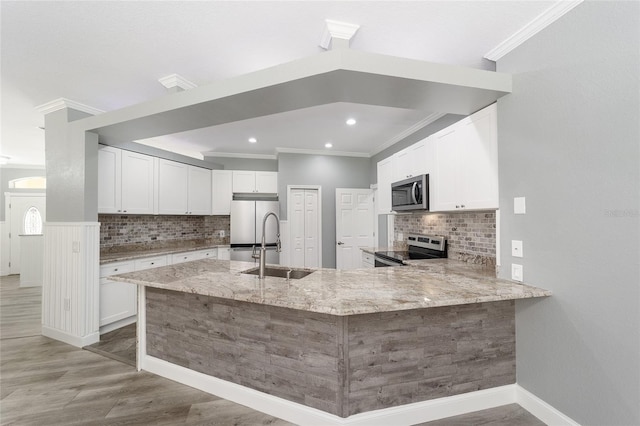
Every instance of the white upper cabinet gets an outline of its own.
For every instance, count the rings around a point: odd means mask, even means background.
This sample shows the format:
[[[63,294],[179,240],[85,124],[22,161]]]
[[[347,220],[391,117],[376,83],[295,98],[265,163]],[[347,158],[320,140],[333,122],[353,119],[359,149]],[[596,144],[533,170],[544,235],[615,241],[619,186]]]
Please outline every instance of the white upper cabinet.
[[[233,193],[278,193],[277,182],[277,172],[259,171],[250,171],[234,170],[232,173],[232,189]]]
[[[410,146],[398,152],[392,156],[393,160],[393,182],[398,181],[430,172],[432,159],[428,155],[428,151],[427,140],[425,139]]]
[[[154,157],[110,147],[100,147],[98,153],[99,162],[98,167],[98,213],[154,214]]]
[[[100,145],[98,153],[98,213],[117,213],[121,212],[121,158],[122,150],[115,148]]]
[[[122,212],[132,214],[154,214],[154,157],[142,154],[126,151],[122,151]]]
[[[158,206],[157,210],[158,214],[191,215],[209,215],[211,206],[211,177],[210,170],[184,164],[168,160],[161,159],[158,161],[157,192]]]
[[[233,197],[232,178],[232,171],[228,170],[212,170],[212,215],[230,215],[231,202]]]
[[[436,166],[434,177],[430,179],[431,211],[442,211],[498,209],[498,193],[497,129],[496,104],[494,104],[431,136],[435,142]]]
[[[393,181],[393,161],[392,157],[389,157],[377,163],[377,183],[378,187],[377,196],[377,208],[378,214],[388,214],[392,213],[391,206],[391,185]]]
[[[211,215],[212,180],[211,175],[211,170],[192,166],[188,166],[188,210],[189,214],[200,215]]]

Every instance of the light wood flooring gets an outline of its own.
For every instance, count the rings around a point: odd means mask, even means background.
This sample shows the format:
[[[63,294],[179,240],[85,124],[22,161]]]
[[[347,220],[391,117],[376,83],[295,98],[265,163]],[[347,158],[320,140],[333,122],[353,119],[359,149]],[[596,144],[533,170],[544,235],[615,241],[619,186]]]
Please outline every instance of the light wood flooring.
[[[99,342],[84,348],[85,349],[132,366],[136,367],[136,329],[137,325],[135,323],[101,335]]]
[[[251,426],[256,425],[290,425],[290,423],[146,372],[138,372],[132,367],[121,362],[44,337],[40,335],[41,291],[39,287],[19,288],[19,276],[0,277],[0,425],[175,425],[182,424]],[[514,404],[423,424],[432,426],[495,425],[537,426],[543,424],[518,405]]]

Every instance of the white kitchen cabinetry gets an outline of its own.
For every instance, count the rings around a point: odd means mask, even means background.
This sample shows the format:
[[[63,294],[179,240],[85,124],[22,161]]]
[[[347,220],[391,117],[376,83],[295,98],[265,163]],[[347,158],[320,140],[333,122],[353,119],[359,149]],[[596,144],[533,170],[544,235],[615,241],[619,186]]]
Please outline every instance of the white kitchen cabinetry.
[[[378,214],[388,214],[392,213],[391,206],[391,184],[393,181],[393,157],[389,157],[383,160],[382,160],[377,163],[377,183],[378,187],[377,196],[378,196],[377,205]]]
[[[234,170],[232,173],[232,189],[233,193],[278,193],[277,182],[277,172],[261,171],[248,171]]]
[[[211,181],[210,170],[184,164],[168,160],[160,159],[158,163],[158,172],[156,190],[158,202],[157,214],[164,214],[183,215],[187,214],[200,215],[209,215],[211,206]]]
[[[230,260],[230,248],[228,247],[218,247],[217,250],[217,259],[220,260]]]
[[[165,266],[168,264],[168,260],[167,255],[160,255],[162,256],[157,256],[139,259],[135,260],[134,265],[135,271],[145,270],[148,269]]]
[[[374,255],[363,250],[362,253],[362,267],[365,268],[374,268],[375,266],[375,262]]]
[[[134,261],[124,261],[105,265],[100,267],[100,321],[101,333],[107,332],[120,327],[113,326],[103,330],[103,327],[119,322],[119,326],[123,326],[135,321],[135,316],[137,313],[137,286],[133,284],[112,281],[108,279],[109,276],[122,273],[131,272],[135,270]]]
[[[436,166],[433,178],[430,177],[431,211],[446,211],[498,209],[498,200],[497,132],[496,108],[494,104],[433,135],[435,143]]]
[[[99,161],[98,168],[98,213],[154,214],[154,157],[110,147],[100,147],[98,154]]]
[[[175,253],[171,255],[171,264],[177,264],[197,260],[208,258],[213,259],[217,259],[217,248],[212,248],[214,249],[209,249],[196,251],[192,251],[179,253]]]
[[[212,170],[212,209],[211,214],[216,215],[230,215],[230,208],[233,195],[232,178],[232,171],[228,170]]]
[[[212,184],[211,171],[200,167],[188,166],[188,210],[189,214],[200,215],[211,215],[211,210]]]
[[[393,162],[393,182],[424,174],[431,172],[433,161],[433,154],[429,155],[427,138],[410,146],[400,151],[392,156]]]

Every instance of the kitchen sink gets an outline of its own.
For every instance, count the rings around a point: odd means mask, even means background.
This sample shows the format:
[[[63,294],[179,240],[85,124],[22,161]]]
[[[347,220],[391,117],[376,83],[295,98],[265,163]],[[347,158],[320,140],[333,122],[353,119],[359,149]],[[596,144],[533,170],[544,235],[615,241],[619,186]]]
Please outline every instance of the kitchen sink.
[[[268,265],[265,269],[265,276],[284,278],[287,278],[289,272],[289,279],[298,279],[303,278],[315,271],[310,270],[293,268],[279,267],[269,267]],[[259,275],[259,268],[255,267],[241,272],[241,273],[246,274],[255,275]]]

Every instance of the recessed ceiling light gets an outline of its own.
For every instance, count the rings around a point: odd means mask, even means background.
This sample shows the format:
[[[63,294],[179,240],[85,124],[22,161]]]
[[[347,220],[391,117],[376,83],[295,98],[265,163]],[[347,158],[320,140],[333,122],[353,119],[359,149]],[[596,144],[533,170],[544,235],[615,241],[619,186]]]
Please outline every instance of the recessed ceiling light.
[[[247,140],[251,143],[257,143],[257,139],[253,137],[252,137]]]
[[[356,120],[352,118],[350,118],[346,120],[346,124],[350,126],[352,126],[356,124]]]
[[[332,143],[327,143],[323,146],[325,146],[325,148],[332,148],[333,144],[332,146]]]

